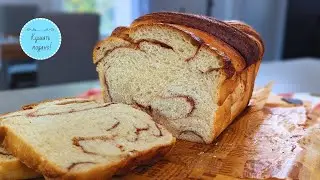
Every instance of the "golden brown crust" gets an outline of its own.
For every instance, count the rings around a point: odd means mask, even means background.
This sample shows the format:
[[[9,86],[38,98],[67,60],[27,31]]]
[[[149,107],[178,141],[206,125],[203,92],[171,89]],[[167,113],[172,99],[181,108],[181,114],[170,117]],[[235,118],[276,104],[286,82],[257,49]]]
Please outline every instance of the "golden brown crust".
[[[253,91],[254,81],[256,76],[255,72],[256,68],[256,64],[253,64],[240,74],[230,79],[225,80],[221,86],[220,91],[220,95],[218,103],[219,107],[215,115],[215,120],[213,126],[213,140],[241,113],[247,106]],[[236,89],[239,83],[243,83],[245,89],[240,95],[234,94],[236,93]]]
[[[33,178],[40,177],[40,174],[32,170],[26,166],[18,159],[12,156],[12,154],[6,151],[2,151],[1,153],[0,151],[0,156],[4,156],[9,158],[8,159],[4,159],[6,158],[0,160],[0,179],[29,179]],[[3,141],[5,135],[5,133],[4,129],[0,128],[0,142],[4,142]],[[12,113],[5,113],[0,115],[0,121],[4,119],[3,117],[7,115],[9,115]],[[2,149],[2,145],[1,143],[1,147]]]
[[[96,64],[101,61],[106,54],[111,51],[117,47],[125,47],[131,44],[126,39],[127,35],[123,34],[125,35],[113,36],[111,36],[100,41],[96,44],[93,50],[93,63]],[[106,44],[111,45],[109,46],[103,46]],[[116,34],[120,33],[122,31],[118,31]]]
[[[245,23],[241,21],[233,20],[229,20],[231,21],[224,21],[227,23],[248,34],[249,35],[253,36],[254,37],[263,45],[263,41],[260,36],[252,27]]]
[[[13,133],[6,129],[6,136],[4,142],[5,146],[14,156],[19,157],[19,159],[29,167],[35,170],[40,172],[48,178],[53,179],[89,179],[93,177],[98,178],[109,178],[118,172],[123,172],[131,169],[142,163],[149,162],[155,157],[163,156],[169,152],[173,146],[175,142],[174,137],[170,145],[164,145],[152,148],[152,149],[134,154],[134,156],[129,156],[121,162],[107,165],[102,165],[85,172],[79,173],[75,173],[64,171],[60,168],[42,158],[32,147],[25,143],[17,136]]]
[[[243,22],[234,20],[230,21],[227,21],[225,22],[244,32],[252,39],[257,42],[257,44],[259,48],[261,56],[258,58],[262,59],[262,55],[264,54],[265,49],[263,41],[261,38],[261,37],[257,31],[256,31],[251,27]]]
[[[112,33],[110,37],[117,37],[127,41],[132,42],[132,40],[129,36],[129,31],[131,30],[127,27],[120,26],[120,27],[115,28]]]
[[[125,33],[126,35],[128,30],[130,30],[126,27],[122,26],[115,28],[112,33],[111,36],[116,36],[120,37],[124,35]]]
[[[158,13],[154,13],[148,14],[137,19],[131,24],[131,27],[119,27],[115,29],[110,37],[98,43],[95,47],[93,54],[94,64],[98,63],[102,58],[98,58],[97,55],[101,46],[106,43],[117,41],[112,39],[116,37],[132,43],[132,39],[127,35],[132,32],[137,26],[148,25],[155,25],[159,23],[163,23],[169,26],[175,27],[190,35],[193,43],[200,44],[204,42],[224,53],[231,61],[236,71],[239,72],[254,63],[262,59],[264,51],[264,46],[260,36],[255,30],[245,23],[238,21],[229,21],[223,22],[210,17],[179,13],[167,12],[162,12]]]
[[[181,25],[200,30],[205,32],[223,41],[228,44],[239,52],[243,56],[246,61],[246,65],[248,66],[254,63],[259,60],[262,55],[257,42],[252,40],[247,34],[232,26],[224,22],[211,18],[204,16],[190,14],[171,12],[156,12],[158,13],[153,13],[145,15],[135,20],[132,24],[133,27],[140,24],[149,23],[164,23]]]
[[[26,166],[19,161],[18,159],[14,158],[14,160],[4,162],[0,162],[0,179],[6,180],[17,179],[31,179],[36,178],[42,176],[38,173],[37,173]]]

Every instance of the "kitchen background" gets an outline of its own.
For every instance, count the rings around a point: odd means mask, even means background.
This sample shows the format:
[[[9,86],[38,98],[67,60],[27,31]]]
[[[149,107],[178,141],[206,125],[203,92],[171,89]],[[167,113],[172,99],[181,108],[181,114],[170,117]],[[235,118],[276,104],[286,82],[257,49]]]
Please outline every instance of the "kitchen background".
[[[320,1],[315,0],[191,0],[57,0],[0,0],[0,89],[5,93],[0,98],[0,103],[6,101],[7,93],[19,92],[28,97],[27,91],[35,88],[35,92],[40,92],[40,87],[47,87],[46,95],[42,98],[60,97],[55,93],[54,85],[61,84],[59,91],[72,91],[72,93],[63,95],[74,95],[74,90],[81,84],[84,88],[97,86],[97,74],[91,60],[93,47],[98,40],[108,36],[115,27],[122,25],[129,25],[132,20],[141,15],[156,11],[173,11],[188,12],[212,16],[224,20],[236,19],[244,21],[254,27],[262,36],[265,42],[266,51],[259,75],[257,79],[257,84],[262,85],[272,80],[279,84],[274,88],[275,92],[320,92],[320,84],[318,78],[320,74]],[[35,61],[26,56],[21,49],[18,41],[20,31],[24,24],[34,17],[43,17],[53,20],[59,27],[62,34],[62,44],[56,55],[45,61]],[[77,87],[69,85],[77,82]],[[21,89],[28,88],[24,91],[14,91]],[[88,83],[91,79],[95,83]]]

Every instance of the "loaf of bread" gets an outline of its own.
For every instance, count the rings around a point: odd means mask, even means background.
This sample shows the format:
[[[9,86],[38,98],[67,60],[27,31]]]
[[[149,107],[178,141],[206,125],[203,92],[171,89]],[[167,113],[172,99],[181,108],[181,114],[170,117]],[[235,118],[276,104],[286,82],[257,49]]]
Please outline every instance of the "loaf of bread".
[[[115,29],[111,36],[98,43],[94,49],[93,60],[97,68],[105,102],[118,102],[136,105],[154,117],[157,122],[164,125],[176,138],[197,142],[211,143],[244,109],[247,105],[252,93],[255,79],[264,51],[263,43],[258,33],[248,25],[238,21],[224,22],[208,17],[189,14],[166,12],[162,12],[145,15],[137,19],[128,27],[120,27]]]
[[[78,99],[65,99],[41,103],[37,105],[32,105],[24,107],[25,110],[13,115],[2,119],[0,128],[1,133],[4,137],[3,144],[6,149],[25,164],[32,169],[43,174],[47,179],[104,179],[109,178],[114,174],[129,170],[142,163],[148,162],[156,157],[166,154],[171,148],[176,139],[165,129],[160,125],[156,124],[148,114],[137,109],[129,105],[121,104],[100,104],[90,100]]]
[[[35,178],[40,176],[40,175],[23,164],[19,159],[15,157],[10,153],[6,150],[5,150],[3,146],[0,146],[0,180],[7,180],[15,179],[13,180],[20,179],[30,179]],[[15,112],[17,113],[13,113],[0,115],[0,122],[1,124],[1,120],[14,115],[20,114],[20,112]]]

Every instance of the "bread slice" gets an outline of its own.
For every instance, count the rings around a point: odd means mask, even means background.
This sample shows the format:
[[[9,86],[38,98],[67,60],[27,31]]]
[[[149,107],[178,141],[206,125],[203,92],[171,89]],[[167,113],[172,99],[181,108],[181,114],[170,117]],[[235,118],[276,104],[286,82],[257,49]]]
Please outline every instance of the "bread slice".
[[[165,129],[160,125],[156,124],[149,115],[129,105],[119,104],[100,104],[93,101],[81,99],[67,99],[48,102],[44,102],[37,105],[26,106],[24,111],[20,111],[20,114],[16,114],[3,119],[1,123],[1,130],[4,135],[4,144],[5,148],[29,167],[43,174],[46,178],[55,179],[104,179],[110,177],[120,171],[129,170],[137,165],[150,160],[157,156],[161,156],[167,153],[175,142],[175,138]]]
[[[19,161],[19,159],[13,156],[7,151],[2,147],[0,147],[0,178],[1,180],[10,179],[30,179],[35,178],[40,176],[41,175],[37,173],[29,168]]]
[[[249,26],[239,22],[226,23],[209,17],[178,13],[161,12],[149,14],[141,17],[134,21],[130,27],[120,27],[115,29],[111,36],[100,42],[96,46],[93,53],[93,60],[97,68],[105,102],[118,102],[136,105],[154,117],[155,121],[165,126],[176,138],[197,142],[211,143],[232,121],[247,105],[252,93],[255,78],[257,74],[264,50],[263,43],[258,33]]]
[[[40,174],[34,171],[23,164],[19,159],[15,157],[10,153],[1,145],[0,146],[0,180],[13,179],[30,179],[35,178],[41,176]],[[6,114],[0,115],[0,120],[13,115],[16,114],[20,114],[18,113],[9,113],[11,114]]]

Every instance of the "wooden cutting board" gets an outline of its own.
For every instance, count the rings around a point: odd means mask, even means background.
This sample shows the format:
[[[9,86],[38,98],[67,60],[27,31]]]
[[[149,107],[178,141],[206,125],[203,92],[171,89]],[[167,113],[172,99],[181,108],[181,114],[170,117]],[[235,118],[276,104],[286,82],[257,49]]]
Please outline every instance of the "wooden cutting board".
[[[147,165],[137,168],[131,173],[123,177],[118,177],[122,179],[210,179],[301,179],[305,179],[316,180],[320,179],[320,127],[319,118],[308,118],[307,115],[311,113],[305,106],[289,104],[276,97],[267,99],[270,91],[270,87],[256,91],[248,109],[223,132],[213,144],[207,145],[183,141],[178,140],[175,146],[167,156],[163,158],[153,165]]]

